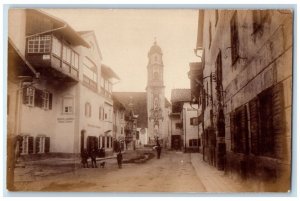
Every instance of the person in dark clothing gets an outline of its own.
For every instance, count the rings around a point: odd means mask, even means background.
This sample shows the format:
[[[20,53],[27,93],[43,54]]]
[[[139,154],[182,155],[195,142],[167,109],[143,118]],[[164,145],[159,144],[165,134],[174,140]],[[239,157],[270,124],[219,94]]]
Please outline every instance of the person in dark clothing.
[[[81,154],[81,161],[83,168],[89,168],[88,164],[88,160],[87,162],[89,155],[88,157],[88,153],[86,149],[84,149]]]
[[[122,168],[122,159],[123,159],[121,151],[120,150],[118,154],[117,155],[117,160],[119,169],[120,168]]]
[[[156,148],[157,154],[157,159],[160,159],[161,151],[161,147],[159,143]]]
[[[93,149],[91,153],[91,156],[92,168],[97,168],[96,161],[97,154],[97,150],[95,149]]]

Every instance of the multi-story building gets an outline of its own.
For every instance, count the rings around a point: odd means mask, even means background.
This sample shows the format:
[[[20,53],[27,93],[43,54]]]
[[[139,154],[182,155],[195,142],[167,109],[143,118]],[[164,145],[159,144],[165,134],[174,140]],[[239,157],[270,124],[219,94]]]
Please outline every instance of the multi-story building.
[[[233,175],[264,183],[259,190],[284,191],[290,189],[291,169],[291,112],[292,104],[291,100],[292,86],[292,46],[293,15],[290,10],[199,10],[199,17],[198,41],[195,53],[200,56],[203,64],[203,83],[198,89],[203,99],[204,108],[203,112],[204,128],[203,138],[206,142],[204,149],[204,155],[212,165]]]
[[[125,117],[126,110],[125,106],[121,103],[120,102],[117,98],[113,96],[113,103],[114,101],[113,110],[113,114],[114,112],[113,119],[113,137],[115,141],[115,151],[120,148],[122,150],[126,149],[125,148],[125,128],[126,124]]]
[[[44,153],[50,152],[61,153],[78,153],[85,148],[90,149],[104,145],[108,150],[112,150],[112,123],[113,103],[111,95],[112,84],[111,78],[118,78],[110,68],[101,64],[102,58],[94,32],[77,32],[65,22],[42,11],[30,9],[10,9],[9,14],[9,49],[8,74],[12,75],[8,81],[8,108],[12,115],[8,115],[8,134],[18,135],[20,140],[18,146],[21,154]]]
[[[147,110],[147,106],[146,93],[144,92],[113,92],[113,96],[125,107],[125,124],[127,125],[124,129],[125,135],[127,135],[126,142],[128,144],[127,148],[133,148],[133,145],[131,145],[131,142],[134,141],[134,147],[138,147],[139,145],[143,145],[148,144],[148,130],[147,119],[148,115]],[[136,128],[133,135],[132,129],[133,127],[133,120],[137,121],[136,122]]]
[[[173,89],[171,93],[172,111],[170,115],[171,121],[171,148],[174,150],[178,150],[180,149],[186,152],[194,151],[199,152],[200,138],[198,130],[198,105],[191,102],[191,89]]]

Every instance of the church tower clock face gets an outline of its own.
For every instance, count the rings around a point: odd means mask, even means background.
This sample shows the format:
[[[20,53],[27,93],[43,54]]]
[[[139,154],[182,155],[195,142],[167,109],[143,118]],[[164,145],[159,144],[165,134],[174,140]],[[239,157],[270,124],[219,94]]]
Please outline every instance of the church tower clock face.
[[[148,53],[148,64],[147,68],[148,72],[148,78],[146,90],[147,90],[147,97],[148,105],[147,103],[148,117],[148,124],[149,136],[151,140],[162,138],[163,134],[163,124],[165,96],[164,92],[163,71],[163,63],[162,56],[163,56],[161,48],[157,45],[156,40],[151,47]]]

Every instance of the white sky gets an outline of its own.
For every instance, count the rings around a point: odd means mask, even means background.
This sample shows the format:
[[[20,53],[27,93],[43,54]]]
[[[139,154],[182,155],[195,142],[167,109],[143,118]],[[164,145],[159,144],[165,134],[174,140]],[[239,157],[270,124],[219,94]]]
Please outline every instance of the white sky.
[[[43,10],[67,22],[77,31],[90,30],[94,30],[103,56],[103,63],[111,67],[120,77],[121,81],[113,87],[113,91],[145,91],[147,79],[147,65],[148,61],[147,54],[156,37],[158,45],[162,48],[163,53],[164,71],[164,83],[166,87],[165,92],[166,97],[170,100],[171,88],[190,88],[187,73],[189,69],[189,62],[198,60],[193,51],[196,45],[197,27],[198,11],[189,9],[175,10],[152,10],[132,9],[130,10],[122,9],[117,10],[107,9],[45,9]]]

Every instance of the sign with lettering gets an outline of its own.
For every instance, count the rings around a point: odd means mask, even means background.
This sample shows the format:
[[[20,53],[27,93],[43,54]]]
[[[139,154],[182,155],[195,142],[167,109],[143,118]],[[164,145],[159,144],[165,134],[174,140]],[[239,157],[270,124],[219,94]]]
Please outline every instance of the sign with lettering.
[[[58,123],[72,123],[74,119],[73,117],[59,117],[61,118],[57,118]]]

